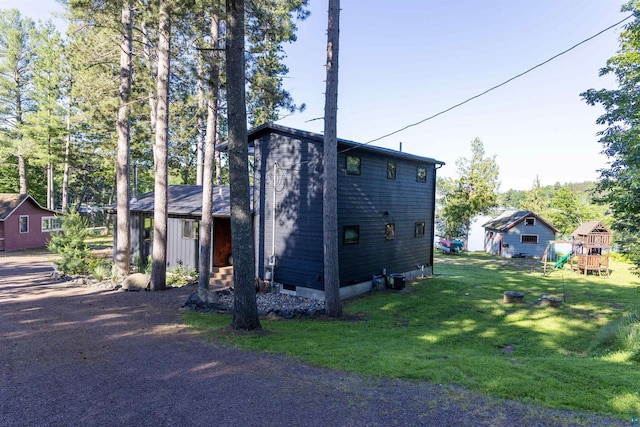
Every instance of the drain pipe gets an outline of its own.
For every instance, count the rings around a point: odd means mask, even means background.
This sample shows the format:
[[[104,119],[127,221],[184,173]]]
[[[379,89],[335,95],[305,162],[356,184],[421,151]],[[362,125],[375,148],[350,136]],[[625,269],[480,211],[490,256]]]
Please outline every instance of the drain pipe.
[[[276,222],[276,215],[277,211],[276,206],[277,199],[276,198],[276,189],[277,181],[278,165],[277,161],[274,162],[273,177],[273,193],[272,204],[273,202],[272,211],[272,240],[271,255],[268,261],[269,267],[271,274],[270,280],[272,289],[274,288],[275,280],[275,269],[276,263],[275,244]]]

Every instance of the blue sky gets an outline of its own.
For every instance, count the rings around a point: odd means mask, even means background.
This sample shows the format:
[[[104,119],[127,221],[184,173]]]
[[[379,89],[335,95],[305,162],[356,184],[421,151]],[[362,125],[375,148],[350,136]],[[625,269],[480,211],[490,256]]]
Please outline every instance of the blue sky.
[[[401,0],[342,0],[339,68],[338,137],[359,142],[367,142],[435,114],[484,91],[542,62],[624,18],[619,0]],[[404,151],[444,161],[448,164],[440,170],[440,176],[456,176],[455,159],[470,156],[470,143],[476,136],[483,140],[487,156],[495,156],[500,169],[501,189],[530,189],[537,175],[543,185],[597,179],[597,169],[607,167],[596,133],[603,128],[594,123],[603,108],[587,106],[578,95],[589,88],[614,88],[615,80],[598,76],[599,70],[618,49],[620,25],[540,68],[454,110],[373,144],[396,149],[402,141]],[[296,101],[307,105],[306,112],[285,117],[278,124],[321,133],[324,104],[327,1],[310,0],[311,17],[299,24],[298,41],[286,47],[289,72],[284,84]],[[17,7],[24,15],[42,19],[58,8],[54,0],[0,0],[0,8]]]

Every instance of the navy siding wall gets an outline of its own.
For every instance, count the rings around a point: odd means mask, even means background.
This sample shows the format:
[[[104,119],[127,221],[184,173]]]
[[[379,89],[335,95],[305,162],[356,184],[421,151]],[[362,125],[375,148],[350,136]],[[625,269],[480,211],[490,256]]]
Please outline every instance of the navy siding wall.
[[[338,238],[341,286],[370,280],[372,275],[386,268],[388,273],[402,272],[416,269],[418,265],[430,265],[433,254],[433,212],[435,165],[402,158],[395,158],[353,149],[361,159],[361,175],[347,175],[345,168],[346,154],[338,154]],[[259,277],[263,278],[271,255],[272,237],[274,161],[278,161],[279,167],[276,177],[277,198],[276,205],[276,254],[280,261],[275,271],[275,281],[291,286],[300,286],[323,290],[322,205],[322,142],[311,138],[297,137],[271,132],[255,140],[254,215],[256,270]],[[343,245],[343,229],[344,225],[359,225],[361,239],[357,245]],[[396,224],[395,240],[385,240],[385,225],[388,221]],[[396,162],[396,180],[387,179],[387,160]],[[417,166],[426,167],[427,182],[416,182]],[[415,237],[415,222],[425,222],[425,236]]]
[[[338,194],[338,209],[340,276],[343,285],[371,279],[372,274],[380,274],[384,268],[388,274],[402,272],[416,269],[418,265],[430,266],[433,252],[432,248],[433,214],[434,164],[424,163],[354,150],[339,155]],[[359,225],[359,244],[345,245],[343,241],[343,226]],[[361,160],[361,175],[346,175],[345,164],[347,155],[359,156]],[[385,227],[387,223],[395,223],[395,239],[385,240]],[[393,161],[396,165],[396,180],[387,179],[387,161]],[[426,182],[418,182],[416,178],[418,166],[427,168]],[[415,236],[415,222],[425,222],[425,235],[419,237]]]
[[[274,161],[279,163],[276,174],[276,215],[275,252],[279,260],[275,273],[275,281],[290,286],[300,286],[323,290],[322,205],[322,146],[315,141],[303,138],[296,139],[273,133],[255,141],[255,150],[256,174],[254,178],[254,220],[256,260],[256,270],[259,277],[264,278],[265,269],[272,251],[273,207]]]

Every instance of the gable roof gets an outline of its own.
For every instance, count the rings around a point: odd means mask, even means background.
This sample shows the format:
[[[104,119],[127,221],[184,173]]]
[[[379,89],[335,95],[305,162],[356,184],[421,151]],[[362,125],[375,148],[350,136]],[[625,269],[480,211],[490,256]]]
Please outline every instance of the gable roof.
[[[9,193],[0,193],[0,221],[4,221],[19,207],[26,201],[29,200],[40,209],[54,213],[55,211],[42,207],[34,198],[27,194]]]
[[[346,149],[357,149],[393,157],[408,159],[441,165],[445,165],[445,162],[430,158],[416,155],[387,148],[365,144],[338,138],[338,151]],[[324,142],[324,135],[292,128],[271,123],[267,123],[253,129],[248,132],[249,145],[253,147],[253,142],[261,136],[267,133],[276,133],[299,138],[306,138],[314,140],[318,142]],[[226,151],[228,147],[228,142],[217,145],[216,150],[222,151]]]
[[[610,231],[601,221],[595,220],[593,221],[585,222],[578,227],[570,236],[578,236],[585,235],[593,233],[602,234],[610,234]]]
[[[552,230],[556,233],[559,231],[556,228],[540,217],[531,211],[525,210],[506,210],[501,214],[487,222],[481,227],[491,229],[495,229],[502,232],[507,231],[523,221],[528,217],[534,217],[548,228]]]
[[[172,185],[168,187],[168,214],[202,216],[202,186],[198,185]],[[213,197],[212,213],[214,217],[230,217],[230,194],[228,185],[214,186]],[[132,200],[130,207],[131,212],[154,212],[154,200],[155,192],[150,192],[141,195],[136,199]],[[253,187],[250,187],[250,197],[252,206],[253,192]],[[110,207],[115,210],[116,204]]]

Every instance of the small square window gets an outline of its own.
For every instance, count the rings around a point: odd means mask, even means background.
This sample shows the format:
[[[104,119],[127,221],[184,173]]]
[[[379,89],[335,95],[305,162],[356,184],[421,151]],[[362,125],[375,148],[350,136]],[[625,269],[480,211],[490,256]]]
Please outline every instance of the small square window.
[[[19,217],[19,231],[21,234],[30,232],[29,231],[29,217],[25,215],[23,215]]]
[[[353,156],[347,156],[346,159],[346,170],[347,174],[352,175],[360,175],[361,173],[361,160],[359,157]]]
[[[198,223],[197,221],[189,220],[183,220],[182,234],[182,238],[194,240],[197,239]]]
[[[534,226],[535,224],[535,218],[533,217],[529,217],[525,218],[525,225],[528,226]]]
[[[395,224],[393,223],[387,223],[385,226],[385,240],[391,240],[395,239]]]
[[[345,245],[359,244],[359,225],[352,225],[350,226],[344,226],[343,231],[344,234],[343,239]]]
[[[424,237],[425,235],[425,222],[416,222],[415,225],[415,237]]]
[[[417,170],[416,181],[419,182],[426,182],[426,167],[418,167]]]
[[[389,161],[387,164],[387,178],[393,180],[397,179],[396,178],[396,163],[394,162]]]

